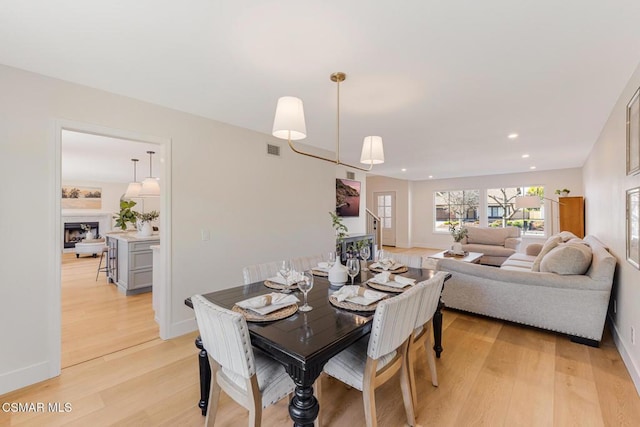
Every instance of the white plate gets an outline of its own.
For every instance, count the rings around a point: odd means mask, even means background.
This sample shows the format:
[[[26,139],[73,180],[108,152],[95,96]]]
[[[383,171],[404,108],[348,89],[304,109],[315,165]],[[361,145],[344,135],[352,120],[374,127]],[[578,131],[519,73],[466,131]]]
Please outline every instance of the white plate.
[[[380,300],[384,298],[387,295],[383,295],[373,298],[366,298],[363,296],[354,296],[346,298],[346,301],[356,304],[360,305],[367,306]]]

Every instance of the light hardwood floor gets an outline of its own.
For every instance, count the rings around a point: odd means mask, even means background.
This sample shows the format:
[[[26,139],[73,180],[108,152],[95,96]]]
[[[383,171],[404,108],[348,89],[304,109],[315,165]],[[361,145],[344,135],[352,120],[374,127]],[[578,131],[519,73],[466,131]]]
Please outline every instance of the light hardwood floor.
[[[461,426],[640,426],[640,399],[608,332],[600,348],[593,348],[570,342],[565,336],[491,319],[445,310],[443,326],[443,355],[436,362],[440,387],[431,386],[427,365],[421,362],[417,369],[419,405],[416,411],[418,425]],[[133,426],[203,426],[204,419],[196,405],[199,398],[197,353],[193,343],[197,332],[167,341],[157,339],[64,369],[61,376],[0,397],[0,402],[70,402],[73,411],[66,413],[0,413],[0,426],[112,425]],[[323,383],[323,410],[325,425],[356,427],[363,425],[364,412],[360,393],[326,377]],[[404,426],[405,416],[396,378],[376,390],[379,426]],[[247,424],[247,412],[223,394],[216,426],[238,426]],[[286,400],[264,410],[263,425],[267,427],[289,425]]]
[[[108,283],[104,272],[95,280],[101,254],[96,258],[84,255],[77,259],[74,253],[67,253],[62,255],[62,367],[67,367],[145,342],[158,337],[158,327],[154,320],[151,298],[153,294],[147,293],[128,297],[118,292],[117,287]]]

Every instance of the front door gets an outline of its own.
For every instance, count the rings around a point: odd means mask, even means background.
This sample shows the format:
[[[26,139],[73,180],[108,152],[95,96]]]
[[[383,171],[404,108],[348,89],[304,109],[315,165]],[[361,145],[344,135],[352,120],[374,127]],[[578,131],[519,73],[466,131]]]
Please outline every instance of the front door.
[[[382,229],[382,245],[389,246],[396,246],[395,213],[395,192],[374,192],[374,198],[376,202],[376,212],[381,221]]]

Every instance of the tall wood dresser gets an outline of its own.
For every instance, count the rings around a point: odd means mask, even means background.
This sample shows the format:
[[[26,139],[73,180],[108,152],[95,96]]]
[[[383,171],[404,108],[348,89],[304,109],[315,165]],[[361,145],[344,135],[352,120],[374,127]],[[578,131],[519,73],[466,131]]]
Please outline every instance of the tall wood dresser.
[[[574,197],[559,197],[559,219],[560,231],[569,231],[581,238],[583,238],[585,234],[585,222],[584,199],[581,195]]]

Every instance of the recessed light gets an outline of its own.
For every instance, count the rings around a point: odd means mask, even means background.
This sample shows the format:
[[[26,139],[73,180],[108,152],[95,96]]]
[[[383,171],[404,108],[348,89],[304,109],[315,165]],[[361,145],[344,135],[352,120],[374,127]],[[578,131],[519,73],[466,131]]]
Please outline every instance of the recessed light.
[[[530,166],[531,171],[532,170],[536,169],[536,166]]]
[[[510,139],[514,139],[518,138],[519,135],[516,133],[512,133],[508,135],[509,140]]]
[[[406,168],[402,168],[401,170],[402,172],[406,172],[408,170]]]
[[[433,175],[429,175],[428,178],[431,179],[433,178]]]
[[[531,156],[528,154],[524,154],[520,157],[524,158],[528,158]]]

